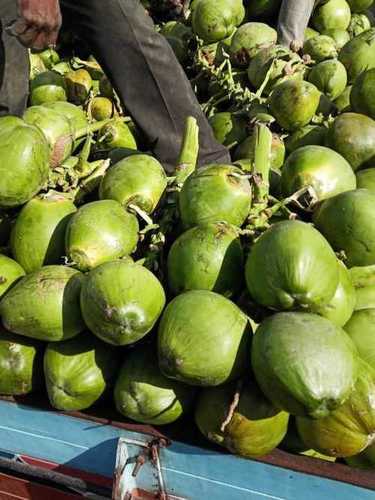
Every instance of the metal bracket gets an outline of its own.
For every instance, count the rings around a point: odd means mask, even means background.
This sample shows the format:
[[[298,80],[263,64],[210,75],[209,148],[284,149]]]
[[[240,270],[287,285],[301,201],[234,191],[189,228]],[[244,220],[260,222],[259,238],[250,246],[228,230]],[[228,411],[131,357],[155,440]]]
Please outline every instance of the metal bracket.
[[[159,449],[168,445],[164,438],[157,438],[150,441],[143,441],[134,439],[120,438],[118,443],[115,470],[112,500],[136,500],[151,499],[168,500],[164,479],[162,474]]]

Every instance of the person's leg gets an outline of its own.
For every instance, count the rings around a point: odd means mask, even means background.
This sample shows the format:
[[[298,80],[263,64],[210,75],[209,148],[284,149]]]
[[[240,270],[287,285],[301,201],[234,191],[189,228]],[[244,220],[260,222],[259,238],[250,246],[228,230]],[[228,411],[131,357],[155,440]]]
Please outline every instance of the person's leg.
[[[188,80],[169,45],[163,37],[156,32],[153,23],[138,0],[61,0],[63,16],[73,17],[79,29],[79,33],[85,37],[92,48],[94,54],[107,73],[121,99],[134,120],[144,133],[152,145],[155,156],[167,167],[175,164],[180,146],[186,118],[191,115],[197,118],[200,129],[200,164],[231,161],[226,148],[216,142],[211,129],[198,103]]]
[[[278,25],[278,39],[279,43],[288,47],[292,46],[294,49],[298,49],[302,47],[304,39],[304,33],[309,21],[314,8],[315,0],[283,0],[280,10]]]
[[[16,0],[1,0],[0,3],[0,116],[10,114],[21,116],[25,109],[27,102],[29,86],[29,59],[27,50],[20,44],[16,38],[7,34],[4,28],[9,24],[16,19]]]

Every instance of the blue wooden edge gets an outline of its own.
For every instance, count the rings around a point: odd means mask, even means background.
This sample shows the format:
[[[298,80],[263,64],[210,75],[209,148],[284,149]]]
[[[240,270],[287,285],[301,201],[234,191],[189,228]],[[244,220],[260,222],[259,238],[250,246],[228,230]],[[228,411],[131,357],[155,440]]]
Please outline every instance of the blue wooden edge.
[[[334,495],[341,500],[374,500],[375,492],[333,480],[310,475],[259,462],[244,459],[188,445],[178,442],[160,451],[161,467],[168,493],[193,500],[203,499],[206,495],[214,496],[216,500],[272,499],[303,500],[319,500],[332,499]],[[112,426],[3,401],[0,401],[0,450],[5,454],[22,454],[111,478],[114,472],[117,444],[120,437],[145,443],[151,438],[147,435],[133,432]],[[145,473],[140,475],[138,486],[151,491],[156,488],[152,478]]]

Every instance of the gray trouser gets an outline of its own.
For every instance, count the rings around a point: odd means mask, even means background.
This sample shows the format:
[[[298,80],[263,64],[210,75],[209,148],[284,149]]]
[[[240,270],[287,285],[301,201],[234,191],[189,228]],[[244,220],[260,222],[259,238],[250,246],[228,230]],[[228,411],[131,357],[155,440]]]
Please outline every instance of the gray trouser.
[[[109,76],[121,99],[135,122],[145,134],[153,149],[155,155],[166,167],[175,165],[181,142],[186,118],[191,115],[197,118],[200,129],[200,164],[230,161],[229,154],[226,149],[215,140],[211,129],[197,101],[191,86],[168,43],[155,31],[154,26],[138,0],[60,0],[64,19],[74,20],[74,28],[86,39],[94,54]],[[9,37],[2,29],[2,51],[0,55],[0,68],[2,72],[0,92],[0,113],[22,114],[27,98],[29,70],[26,50],[13,38]],[[3,27],[16,17],[15,9],[16,0],[0,0],[0,19]]]
[[[291,43],[302,46],[304,38],[304,32],[307,26],[314,8],[315,0],[283,0],[280,9],[278,27],[278,42],[290,48]]]

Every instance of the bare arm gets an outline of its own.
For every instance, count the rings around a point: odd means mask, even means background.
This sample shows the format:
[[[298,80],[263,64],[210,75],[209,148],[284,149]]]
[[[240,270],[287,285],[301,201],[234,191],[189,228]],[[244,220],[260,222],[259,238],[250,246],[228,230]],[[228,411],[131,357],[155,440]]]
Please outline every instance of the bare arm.
[[[41,50],[49,46],[55,46],[62,21],[59,0],[17,0],[18,6],[18,18],[12,28],[12,32],[19,40],[23,45],[34,49]]]

